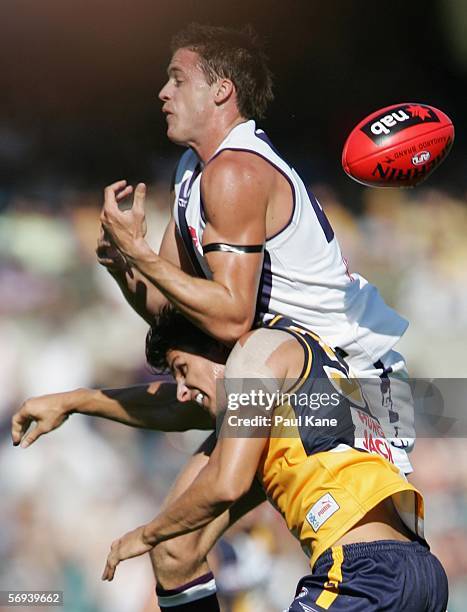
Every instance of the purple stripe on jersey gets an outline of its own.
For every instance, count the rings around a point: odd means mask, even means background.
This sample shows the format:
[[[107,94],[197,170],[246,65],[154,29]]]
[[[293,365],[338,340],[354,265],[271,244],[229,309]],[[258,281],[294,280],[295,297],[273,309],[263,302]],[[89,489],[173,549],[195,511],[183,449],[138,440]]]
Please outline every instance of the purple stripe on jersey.
[[[201,167],[199,163],[193,172],[192,176],[188,178],[182,183],[178,200],[178,218],[180,233],[188,255],[198,276],[202,278],[207,278],[198,260],[192,238],[189,229],[186,217],[186,209],[189,199],[192,187],[194,182],[201,171]]]
[[[269,312],[269,306],[272,289],[272,275],[271,260],[269,252],[265,248],[264,253],[263,264],[259,286],[258,290],[255,314],[255,323],[259,322],[265,314]]]
[[[255,130],[255,136],[259,139],[266,143],[272,150],[276,155],[282,159],[282,156],[272,143],[271,141],[264,131],[260,130]]]
[[[326,215],[324,211],[315,197],[308,188],[309,187],[305,186],[311,203],[316,215],[325,235],[327,242],[329,243],[333,240],[334,236],[334,232],[331,225],[328,220]]]

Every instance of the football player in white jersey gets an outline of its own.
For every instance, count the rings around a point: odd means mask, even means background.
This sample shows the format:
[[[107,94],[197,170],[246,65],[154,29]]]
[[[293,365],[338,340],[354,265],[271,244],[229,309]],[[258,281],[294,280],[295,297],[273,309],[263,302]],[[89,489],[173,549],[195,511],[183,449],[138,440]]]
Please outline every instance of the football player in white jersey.
[[[188,148],[175,171],[175,206],[158,255],[145,241],[144,184],[137,185],[131,210],[121,211],[117,203],[131,194],[133,188],[121,180],[107,187],[101,220],[105,229],[99,245],[100,262],[107,266],[134,308],[149,321],[168,300],[208,334],[230,346],[253,325],[278,313],[309,327],[346,358],[355,376],[376,381],[367,388],[378,417],[395,443],[398,463],[406,473],[412,470],[403,446],[413,433],[411,399],[407,385],[389,381],[408,377],[403,357],[392,349],[406,329],[408,323],[384,303],[377,289],[357,274],[350,274],[332,229],[319,203],[306,189],[298,174],[279,156],[263,131],[256,128],[253,118],[262,116],[271,97],[271,77],[263,54],[250,33],[197,25],[189,27],[175,38],[166,84],[159,93],[167,119],[169,139]]]
[[[205,332],[230,346],[256,323],[278,312],[311,328],[347,359],[355,374],[375,380],[373,406],[382,424],[392,420],[407,438],[410,431],[410,407],[405,415],[398,388],[388,383],[393,376],[406,376],[404,359],[392,350],[408,324],[384,303],[375,288],[357,275],[349,275],[332,229],[319,203],[306,189],[295,171],[277,154],[263,132],[257,129],[253,120],[262,116],[272,98],[271,77],[262,51],[251,32],[204,26],[191,26],[175,38],[166,84],[160,92],[170,140],[188,147],[176,171],[174,213],[165,232],[159,255],[146,243],[144,211],[145,187],[141,182],[135,189],[132,210],[120,211],[118,203],[132,194],[133,188],[120,180],[106,188],[101,220],[103,228],[98,247],[99,261],[108,268],[133,308],[148,321],[169,301]],[[173,547],[155,555],[156,574],[162,586],[168,589],[179,587],[180,567],[172,574],[159,575],[168,556],[176,556]],[[17,441],[23,437],[25,424],[38,419],[23,406]],[[74,396],[74,411],[89,410],[89,395]],[[402,450],[397,462],[407,473],[412,468]],[[181,550],[197,550],[194,544],[181,544]],[[154,402],[154,410],[162,409],[163,402]],[[127,392],[126,398],[139,393],[140,389]],[[109,405],[102,399],[104,417]],[[201,564],[193,577],[199,577]]]

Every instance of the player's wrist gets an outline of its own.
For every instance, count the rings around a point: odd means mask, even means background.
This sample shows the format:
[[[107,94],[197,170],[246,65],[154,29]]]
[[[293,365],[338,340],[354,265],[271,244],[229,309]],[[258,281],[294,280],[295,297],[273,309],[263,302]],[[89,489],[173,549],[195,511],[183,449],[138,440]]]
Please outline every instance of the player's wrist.
[[[160,541],[158,537],[157,533],[153,526],[150,523],[143,526],[142,535],[142,540],[144,544],[153,547],[157,545]]]
[[[150,263],[155,261],[159,258],[157,254],[151,249],[149,245],[144,238],[145,237],[141,237],[134,240],[129,247],[128,250],[125,250],[125,257],[132,263],[136,265],[139,263]]]
[[[79,413],[86,414],[86,407],[93,404],[93,399],[98,399],[94,396],[98,393],[92,389],[82,388],[78,388],[78,389],[65,393],[65,397],[63,402],[62,409],[63,414],[69,416],[75,413]]]

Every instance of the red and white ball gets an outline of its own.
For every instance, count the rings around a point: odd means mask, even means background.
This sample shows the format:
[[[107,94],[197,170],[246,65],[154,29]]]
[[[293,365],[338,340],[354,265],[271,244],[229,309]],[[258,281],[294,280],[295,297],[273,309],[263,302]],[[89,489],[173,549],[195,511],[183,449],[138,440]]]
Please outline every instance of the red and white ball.
[[[429,105],[417,103],[402,103],[386,107],[369,115],[352,130],[345,143],[342,156],[342,165],[345,172],[353,179],[366,185],[382,187],[393,187],[414,186],[425,180],[446,157],[454,140],[454,127],[449,117],[441,111]]]

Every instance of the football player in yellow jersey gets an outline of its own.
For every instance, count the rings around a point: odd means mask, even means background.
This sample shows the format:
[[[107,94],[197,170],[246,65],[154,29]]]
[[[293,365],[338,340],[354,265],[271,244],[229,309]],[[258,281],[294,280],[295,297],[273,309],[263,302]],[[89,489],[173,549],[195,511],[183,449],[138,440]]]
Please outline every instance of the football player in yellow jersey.
[[[358,383],[350,378],[347,367],[315,334],[280,316],[275,317],[269,325],[244,335],[227,358],[225,347],[189,329],[191,324],[172,311],[159,316],[148,337],[147,352],[149,362],[156,366],[166,361],[176,378],[179,401],[197,400],[213,417],[222,414],[222,425],[215,449],[193,483],[151,522],[132,531],[113,543],[103,574],[103,580],[112,580],[119,561],[148,552],[159,543],[213,523],[249,492],[256,476],[268,498],[280,512],[310,558],[312,573],[300,581],[290,611],[380,611],[445,612],[448,592],[446,573],[423,539],[423,498],[391,462],[390,451],[378,422],[369,411]],[[224,379],[220,389],[215,380]],[[177,594],[173,594],[175,610],[177,605]]]

